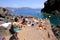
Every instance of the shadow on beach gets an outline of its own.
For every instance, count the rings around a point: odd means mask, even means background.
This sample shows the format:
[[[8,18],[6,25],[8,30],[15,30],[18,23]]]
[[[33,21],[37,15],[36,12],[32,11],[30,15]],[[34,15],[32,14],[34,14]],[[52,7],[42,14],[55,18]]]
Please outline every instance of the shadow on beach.
[[[13,35],[12,35],[9,40],[17,40],[15,36]]]

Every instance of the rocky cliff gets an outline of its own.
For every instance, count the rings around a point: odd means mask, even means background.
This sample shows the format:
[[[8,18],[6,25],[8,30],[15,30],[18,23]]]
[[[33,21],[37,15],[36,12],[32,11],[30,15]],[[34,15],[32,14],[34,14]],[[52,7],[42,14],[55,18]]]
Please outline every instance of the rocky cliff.
[[[59,40],[60,40],[60,25],[58,24],[55,28],[53,25],[52,29],[55,35],[58,39]]]
[[[0,7],[0,17],[6,18],[5,17],[5,15],[9,14],[8,13],[7,9]]]
[[[43,12],[56,14],[60,14],[60,0],[48,0],[44,3],[44,7],[41,11]]]
[[[2,21],[11,21],[11,18],[15,16],[15,15],[9,13],[7,8],[0,7],[0,19],[1,21],[3,17],[4,20]]]

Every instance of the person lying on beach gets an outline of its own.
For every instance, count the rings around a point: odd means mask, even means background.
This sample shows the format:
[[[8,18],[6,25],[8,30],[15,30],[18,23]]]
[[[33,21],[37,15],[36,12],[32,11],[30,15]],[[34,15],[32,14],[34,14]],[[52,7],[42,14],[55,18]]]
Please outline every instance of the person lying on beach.
[[[24,25],[26,25],[32,20],[27,19],[29,18],[24,18],[22,21],[23,26]]]
[[[46,29],[46,27],[44,23],[42,21],[41,24],[39,26],[40,29]]]
[[[37,25],[39,21],[35,19],[34,18],[34,23],[35,21]]]
[[[23,19],[21,24],[25,25],[26,23],[25,18]]]

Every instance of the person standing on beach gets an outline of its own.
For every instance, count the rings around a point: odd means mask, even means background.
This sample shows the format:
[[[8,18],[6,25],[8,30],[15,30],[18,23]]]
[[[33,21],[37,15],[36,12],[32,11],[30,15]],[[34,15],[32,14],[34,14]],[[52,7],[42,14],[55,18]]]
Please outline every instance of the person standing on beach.
[[[19,22],[17,16],[14,20],[14,22],[12,22],[12,26],[13,30],[11,30],[15,32],[13,34],[16,38],[17,40],[18,38],[18,33],[20,30],[21,26]]]

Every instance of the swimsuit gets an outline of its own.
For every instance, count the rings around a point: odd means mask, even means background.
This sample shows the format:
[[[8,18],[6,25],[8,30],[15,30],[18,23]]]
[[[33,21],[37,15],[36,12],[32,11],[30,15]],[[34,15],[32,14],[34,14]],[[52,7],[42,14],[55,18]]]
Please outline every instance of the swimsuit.
[[[14,29],[15,32],[19,32],[20,30],[20,28],[15,24],[13,25]]]

